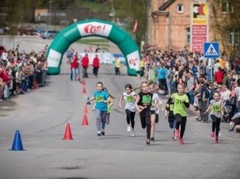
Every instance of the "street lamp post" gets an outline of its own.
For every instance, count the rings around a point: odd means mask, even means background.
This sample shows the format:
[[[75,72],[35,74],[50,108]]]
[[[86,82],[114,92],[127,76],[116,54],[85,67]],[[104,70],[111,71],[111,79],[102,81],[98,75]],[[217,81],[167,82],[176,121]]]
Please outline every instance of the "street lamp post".
[[[48,25],[48,29],[49,29],[51,24],[51,20],[52,12],[51,13],[52,9],[52,1],[50,0],[49,3],[49,12]]]
[[[115,13],[114,4],[113,0],[111,0],[111,10],[109,14],[110,17],[112,17],[112,22],[115,22]]]

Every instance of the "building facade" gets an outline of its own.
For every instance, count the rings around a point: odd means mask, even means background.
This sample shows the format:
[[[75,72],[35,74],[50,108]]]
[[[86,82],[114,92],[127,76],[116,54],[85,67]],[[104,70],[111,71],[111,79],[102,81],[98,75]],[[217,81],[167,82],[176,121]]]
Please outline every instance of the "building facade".
[[[209,14],[211,14],[211,10],[209,6],[202,8],[202,10],[200,6],[197,14],[199,15],[200,11],[206,11],[205,13],[207,17],[206,20],[206,30],[205,28],[206,33],[205,38],[191,39],[194,33],[192,26],[194,13],[193,3],[209,3],[211,0],[151,0],[151,12],[152,17],[150,21],[151,21],[151,27],[148,32],[149,40],[149,44],[154,45],[162,50],[168,50],[173,49],[171,50],[177,51],[187,47],[188,50],[192,49],[191,45],[197,41],[200,45],[204,41],[215,41],[214,34],[211,28],[211,23]],[[205,32],[195,32],[198,34],[205,33]]]

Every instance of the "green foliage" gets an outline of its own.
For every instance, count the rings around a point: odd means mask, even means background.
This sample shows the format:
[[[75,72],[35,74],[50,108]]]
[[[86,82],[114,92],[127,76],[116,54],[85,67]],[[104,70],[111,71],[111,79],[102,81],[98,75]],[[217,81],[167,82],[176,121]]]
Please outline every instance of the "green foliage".
[[[126,30],[130,32],[133,30],[133,25],[134,27],[135,20],[138,20],[138,30],[135,34],[134,33],[137,44],[140,45],[141,41],[145,39],[145,35],[147,30],[147,9],[146,5],[145,0],[114,0],[114,6],[116,11],[116,15],[115,16],[117,17],[125,23],[127,24],[126,29]]]
[[[136,19],[138,22],[138,31],[134,34],[132,34],[136,40],[137,44],[140,45],[141,40],[145,39],[147,28],[147,11],[146,2],[149,0],[0,0],[3,5],[7,7],[7,17],[6,21],[8,22],[9,26],[16,27],[20,24],[24,22],[30,22],[34,17],[34,8],[49,8],[51,4],[52,9],[65,9],[69,7],[88,8],[89,12],[90,18],[98,18],[104,20],[111,20],[114,18],[115,22],[119,22],[124,25],[122,27],[130,33],[132,33],[133,27]],[[114,16],[108,16],[113,7],[115,11]],[[12,35],[17,31],[13,30]],[[81,16],[77,19],[81,20]]]
[[[75,0],[37,0],[37,4],[38,6],[47,8],[50,6],[50,2],[52,6],[56,8],[65,9],[66,9],[68,6],[73,5],[75,4]]]
[[[4,1],[3,4],[7,7],[5,13],[7,14],[6,19],[6,24],[9,30],[9,34],[11,35],[15,35],[17,33],[17,29],[19,24],[26,21],[26,19],[31,19],[31,10],[32,10],[31,6],[32,0],[17,0],[19,1],[13,0],[2,0]]]
[[[211,26],[214,30],[215,39],[220,42],[223,46],[223,50],[232,56],[232,58],[240,52],[240,45],[235,45],[240,43],[239,35],[235,37],[234,42],[235,40],[235,44],[229,43],[231,42],[231,38],[230,33],[232,32],[240,34],[240,18],[236,18],[240,16],[240,10],[239,12],[240,6],[240,1],[238,0],[225,1],[219,0],[211,0],[210,5],[212,13],[211,16],[211,20],[212,22]],[[227,5],[225,4],[223,3],[227,3]]]

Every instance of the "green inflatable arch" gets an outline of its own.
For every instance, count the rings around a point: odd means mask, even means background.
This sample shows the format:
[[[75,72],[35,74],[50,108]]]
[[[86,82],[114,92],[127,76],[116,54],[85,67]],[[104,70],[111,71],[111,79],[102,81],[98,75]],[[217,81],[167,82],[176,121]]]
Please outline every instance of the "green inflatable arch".
[[[80,39],[86,37],[93,36],[97,36],[109,39],[111,41],[117,45],[125,57],[126,61],[128,75],[135,76],[136,74],[136,66],[139,66],[140,58],[140,52],[138,46],[132,38],[127,32],[116,25],[110,22],[100,20],[96,19],[92,19],[90,20],[80,21],[73,24],[67,27],[60,32],[53,41],[50,45],[47,53],[48,71],[48,75],[56,75],[60,73],[60,68],[64,54],[71,44]]]

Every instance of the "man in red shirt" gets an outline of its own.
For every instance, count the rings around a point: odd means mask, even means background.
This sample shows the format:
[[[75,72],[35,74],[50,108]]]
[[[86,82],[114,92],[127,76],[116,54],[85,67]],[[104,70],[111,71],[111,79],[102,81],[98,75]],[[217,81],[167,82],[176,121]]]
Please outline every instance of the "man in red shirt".
[[[97,77],[99,68],[100,66],[100,61],[97,54],[96,54],[93,60],[93,72],[95,76],[96,77]]]
[[[214,75],[215,75],[215,81],[218,83],[216,84],[222,85],[222,83],[224,75],[220,66],[218,69],[218,71],[216,71]]]
[[[83,74],[83,78],[88,78],[87,70],[89,66],[89,61],[88,54],[85,54],[85,55],[82,59]]]
[[[78,60],[78,55],[79,54],[75,53],[73,58],[70,64],[71,68],[71,79],[72,81],[76,81],[78,72],[78,62],[79,58]]]

